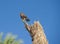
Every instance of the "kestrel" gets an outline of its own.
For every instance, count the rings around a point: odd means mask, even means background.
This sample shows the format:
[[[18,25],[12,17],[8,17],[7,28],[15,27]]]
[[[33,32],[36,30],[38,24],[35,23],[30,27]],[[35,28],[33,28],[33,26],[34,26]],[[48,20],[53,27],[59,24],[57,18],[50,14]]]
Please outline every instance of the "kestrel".
[[[23,21],[30,21],[30,19],[22,13],[20,13],[20,16]]]

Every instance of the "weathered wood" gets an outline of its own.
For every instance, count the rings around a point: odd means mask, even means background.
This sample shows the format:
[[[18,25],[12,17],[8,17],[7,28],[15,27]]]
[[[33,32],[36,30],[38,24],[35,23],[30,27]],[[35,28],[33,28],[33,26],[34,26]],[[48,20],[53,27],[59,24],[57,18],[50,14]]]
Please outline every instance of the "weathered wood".
[[[26,28],[30,34],[32,39],[32,44],[48,44],[48,42],[45,35],[44,31],[40,23],[38,22],[40,21],[35,21],[34,24],[29,26],[26,22],[24,23]]]

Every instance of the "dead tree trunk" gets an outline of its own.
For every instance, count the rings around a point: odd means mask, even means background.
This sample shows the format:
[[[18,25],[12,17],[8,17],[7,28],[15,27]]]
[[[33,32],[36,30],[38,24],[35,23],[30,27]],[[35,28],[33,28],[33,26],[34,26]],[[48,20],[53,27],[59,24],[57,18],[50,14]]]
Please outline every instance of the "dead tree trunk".
[[[38,22],[40,21],[35,21],[34,24],[29,26],[27,23],[24,23],[26,28],[30,34],[32,39],[32,44],[48,44],[48,42],[45,35],[44,31],[40,23]]]

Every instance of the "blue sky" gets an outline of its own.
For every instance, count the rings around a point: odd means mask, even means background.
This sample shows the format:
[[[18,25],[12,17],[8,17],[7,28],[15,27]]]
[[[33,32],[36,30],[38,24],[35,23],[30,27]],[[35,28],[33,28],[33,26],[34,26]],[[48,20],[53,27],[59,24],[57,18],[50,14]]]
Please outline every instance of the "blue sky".
[[[49,44],[60,44],[60,1],[58,0],[0,0],[0,32],[4,32],[4,34],[6,34],[10,32],[10,33],[18,35],[18,39],[21,38],[24,42],[24,44],[32,44],[31,38],[28,32],[25,28],[24,25],[21,20],[19,16],[20,12],[22,12],[28,16],[31,20],[29,23],[29,24],[33,24],[34,21],[38,21],[39,19],[39,21],[42,25],[44,29],[46,36],[49,42]]]

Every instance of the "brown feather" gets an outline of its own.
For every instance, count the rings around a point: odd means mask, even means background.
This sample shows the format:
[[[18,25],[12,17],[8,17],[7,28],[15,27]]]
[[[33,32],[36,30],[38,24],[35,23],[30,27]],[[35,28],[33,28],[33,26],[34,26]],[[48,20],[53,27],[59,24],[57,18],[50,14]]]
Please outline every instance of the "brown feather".
[[[20,13],[20,16],[22,20],[30,21],[31,20],[26,17],[28,16],[26,16],[22,13]]]

